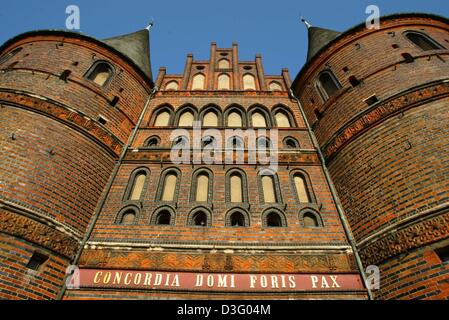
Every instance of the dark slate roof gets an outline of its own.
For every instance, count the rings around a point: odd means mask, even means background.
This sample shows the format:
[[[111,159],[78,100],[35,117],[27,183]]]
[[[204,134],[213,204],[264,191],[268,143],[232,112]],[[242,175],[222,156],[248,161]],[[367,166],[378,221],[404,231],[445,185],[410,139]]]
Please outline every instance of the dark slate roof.
[[[341,33],[332,30],[316,27],[310,26],[308,29],[308,50],[307,61],[309,61],[324,47],[339,36]]]
[[[111,38],[105,39],[101,41],[112,47],[123,54],[129,58],[151,79],[152,75],[150,60],[150,54],[149,33],[150,32],[146,29],[133,33]]]

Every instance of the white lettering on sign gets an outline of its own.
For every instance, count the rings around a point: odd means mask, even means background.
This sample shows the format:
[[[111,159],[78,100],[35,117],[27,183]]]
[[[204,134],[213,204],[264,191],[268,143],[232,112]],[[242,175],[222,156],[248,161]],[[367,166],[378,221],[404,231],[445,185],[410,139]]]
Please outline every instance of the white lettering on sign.
[[[119,287],[141,289],[173,289],[214,291],[255,292],[271,292],[275,291],[284,292],[289,292],[319,290],[327,291],[338,290],[365,290],[363,282],[358,274],[342,274],[338,275],[326,274],[317,275],[297,274],[225,274],[181,272],[160,272],[120,270],[98,270],[80,269],[80,288],[108,287],[115,288]],[[76,290],[76,288],[70,288],[69,289]]]

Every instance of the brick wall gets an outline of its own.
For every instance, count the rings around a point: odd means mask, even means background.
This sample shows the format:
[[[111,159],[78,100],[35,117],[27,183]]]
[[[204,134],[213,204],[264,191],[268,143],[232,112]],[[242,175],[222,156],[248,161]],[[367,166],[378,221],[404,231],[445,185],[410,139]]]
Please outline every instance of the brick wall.
[[[446,285],[433,290],[435,281],[432,277],[445,268],[441,263],[430,257],[425,250],[429,244],[448,237],[449,233],[446,222],[446,209],[449,199],[447,150],[449,142],[447,126],[447,63],[449,59],[449,51],[445,49],[424,51],[409,41],[403,33],[408,30],[418,31],[426,34],[443,46],[449,47],[449,23],[426,16],[408,16],[382,20],[381,30],[368,30],[362,27],[356,28],[336,41],[310,63],[302,72],[298,83],[307,83],[295,90],[303,105],[327,160],[329,169],[340,196],[365,265],[379,264],[381,268],[382,286],[377,298],[447,298],[449,292]],[[342,85],[341,89],[324,104],[315,87],[315,82],[320,72],[325,69],[330,69]],[[348,80],[351,75],[362,81],[358,86],[352,87]],[[364,100],[375,94],[379,103],[368,105]],[[402,53],[409,53],[415,58],[410,64],[405,62]],[[401,253],[416,249],[416,253],[411,253],[405,258],[398,258]],[[322,119],[316,117],[315,110],[320,110]]]
[[[1,274],[0,297],[11,299],[55,299],[60,290],[66,267],[74,257],[118,156],[140,114],[148,95],[150,84],[122,57],[91,39],[69,33],[51,32],[42,32],[17,37],[2,48],[1,57],[18,47],[23,49],[0,65],[0,231],[2,245],[0,250]],[[101,87],[86,79],[85,74],[98,59],[107,61],[116,69],[112,80],[106,87]],[[47,261],[37,272],[25,268],[35,250],[48,257]],[[65,69],[72,71],[66,80],[59,78]],[[116,107],[109,104],[117,95],[120,99]],[[107,120],[105,125],[98,121],[100,115]]]

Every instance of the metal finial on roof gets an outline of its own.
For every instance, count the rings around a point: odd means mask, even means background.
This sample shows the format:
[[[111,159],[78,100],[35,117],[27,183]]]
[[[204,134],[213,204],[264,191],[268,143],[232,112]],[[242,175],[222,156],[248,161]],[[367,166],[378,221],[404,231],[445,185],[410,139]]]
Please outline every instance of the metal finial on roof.
[[[145,29],[147,29],[149,32],[150,30],[154,25],[154,22],[152,18],[150,22],[148,25]]]
[[[301,16],[300,18],[302,22],[306,25],[308,29],[312,27],[312,24],[308,22],[305,18]]]

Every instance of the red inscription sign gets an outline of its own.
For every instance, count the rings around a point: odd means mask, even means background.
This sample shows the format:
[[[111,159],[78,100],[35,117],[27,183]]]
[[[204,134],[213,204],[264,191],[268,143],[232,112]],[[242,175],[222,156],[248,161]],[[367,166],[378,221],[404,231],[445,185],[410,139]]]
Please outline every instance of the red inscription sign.
[[[162,290],[205,291],[224,292],[287,292],[310,291],[350,291],[365,290],[362,280],[358,274],[231,274],[174,272],[141,271],[119,270],[104,270],[82,269],[77,274],[80,288],[116,288]]]

